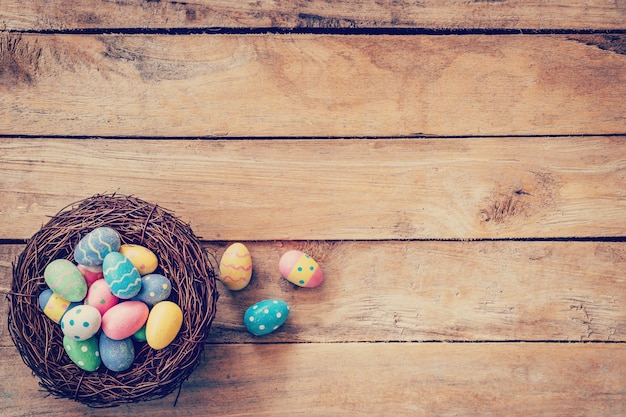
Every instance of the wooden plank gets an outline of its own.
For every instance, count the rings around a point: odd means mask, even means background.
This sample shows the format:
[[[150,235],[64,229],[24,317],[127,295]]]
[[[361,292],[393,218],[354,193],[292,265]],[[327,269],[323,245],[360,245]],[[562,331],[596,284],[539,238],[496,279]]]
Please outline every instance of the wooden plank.
[[[47,219],[69,204],[98,193],[117,192],[160,204],[191,224],[196,234],[207,240],[460,239],[494,238],[626,236],[625,136],[616,137],[486,138],[379,140],[213,140],[205,141],[165,140],[89,140],[0,138],[0,212],[5,220],[0,223],[0,237],[26,239],[36,232]]]
[[[203,363],[184,385],[176,407],[172,407],[175,394],[160,400],[105,410],[90,409],[71,401],[45,397],[13,348],[0,348],[0,393],[3,398],[0,410],[5,417],[43,414],[50,416],[204,416],[208,415],[233,416],[344,416],[366,416],[377,415],[418,416],[498,415],[517,416],[539,415],[552,416],[618,416],[626,414],[626,346],[622,344],[426,344],[404,343],[397,344],[341,343],[335,344],[240,345],[209,346]]]
[[[253,258],[254,270],[252,281],[244,291],[231,292],[219,283],[220,296],[210,338],[210,343],[272,343],[369,341],[509,341],[513,340],[590,341],[626,341],[626,280],[622,272],[626,266],[626,243],[578,242],[380,242],[247,242]],[[251,336],[245,329],[242,318],[245,311],[250,305],[267,298],[281,298],[291,305],[291,315],[280,331],[261,339]],[[325,282],[317,289],[299,289],[280,277],[277,266],[281,255],[289,249],[301,249],[317,259],[325,272]],[[18,253],[13,245],[0,245],[0,265],[5,265]],[[216,260],[221,258],[226,244],[208,244],[207,249]],[[0,288],[8,289],[11,274],[6,265],[0,270]],[[12,345],[5,328],[0,330],[0,346]],[[0,304],[0,313],[4,315],[8,307],[3,300]]]
[[[626,132],[626,72],[625,35],[572,36],[568,35],[524,36],[520,35],[422,36],[229,35],[166,36],[162,35],[28,35],[4,34],[0,41],[0,60],[11,70],[0,73],[0,87],[4,96],[0,103],[0,135],[152,136],[299,136],[316,137],[333,136],[480,135],[613,134]]]
[[[622,1],[598,0],[591,3],[583,0],[519,1],[481,1],[469,2],[458,0],[407,2],[371,0],[334,1],[278,2],[265,0],[254,2],[238,2],[211,0],[199,0],[191,2],[157,1],[55,0],[5,0],[0,15],[0,22],[10,30],[63,30],[81,28],[184,28],[211,27],[248,28],[272,27],[287,28],[368,28],[389,27],[393,28],[498,29],[623,29],[626,16],[626,9]]]

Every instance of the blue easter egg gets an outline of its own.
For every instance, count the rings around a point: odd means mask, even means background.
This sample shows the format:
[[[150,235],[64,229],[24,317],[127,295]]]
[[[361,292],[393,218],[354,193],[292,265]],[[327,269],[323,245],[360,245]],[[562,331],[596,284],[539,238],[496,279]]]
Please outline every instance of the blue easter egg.
[[[114,340],[101,333],[99,340],[99,349],[102,362],[106,368],[112,371],[119,372],[124,371],[130,368],[135,358],[135,351],[133,342],[131,338],[127,338],[120,340]]]
[[[245,325],[249,332],[257,336],[261,336],[266,335],[276,330],[287,320],[290,310],[288,304],[284,301],[277,299],[268,299],[259,302],[249,307],[245,313],[244,318]]]
[[[167,300],[171,292],[171,283],[169,279],[160,274],[150,274],[142,276],[141,280],[141,288],[138,294],[132,299],[144,302],[146,304],[151,307],[161,301]]]
[[[141,276],[139,272],[128,258],[118,252],[111,252],[105,258],[103,264],[103,272],[106,282],[109,286],[113,295],[121,299],[130,299],[137,295],[141,288]]]
[[[118,251],[121,244],[120,236],[115,230],[109,227],[100,227],[91,231],[81,239],[75,248],[74,255],[75,261],[79,264],[87,266],[93,266],[102,265],[107,254]]]

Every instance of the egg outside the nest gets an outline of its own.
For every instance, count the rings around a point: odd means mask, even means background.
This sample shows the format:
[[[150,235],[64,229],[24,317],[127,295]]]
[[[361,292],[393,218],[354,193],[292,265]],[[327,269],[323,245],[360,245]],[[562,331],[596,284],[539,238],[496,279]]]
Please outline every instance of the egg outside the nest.
[[[230,290],[237,291],[241,290],[249,284],[252,274],[252,261],[250,253],[246,246],[241,243],[232,243],[225,251],[221,258],[219,266],[220,270],[220,279],[225,286]]]
[[[256,336],[263,336],[271,333],[276,330],[285,323],[290,313],[290,309],[288,305],[285,301],[277,299],[266,299],[251,306],[247,309],[244,315],[244,322],[246,327],[249,332]]]
[[[319,286],[323,281],[323,273],[317,262],[309,255],[299,250],[292,250],[283,254],[279,261],[279,270],[282,276],[290,282],[298,286],[310,288]]]

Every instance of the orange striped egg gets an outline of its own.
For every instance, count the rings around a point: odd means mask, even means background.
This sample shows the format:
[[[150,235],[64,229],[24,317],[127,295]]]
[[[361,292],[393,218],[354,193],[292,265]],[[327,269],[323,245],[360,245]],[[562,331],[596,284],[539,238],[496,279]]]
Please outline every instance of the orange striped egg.
[[[220,263],[220,278],[222,282],[228,289],[237,291],[246,287],[250,281],[252,274],[252,261],[250,253],[243,243],[234,243],[228,247],[222,256]]]

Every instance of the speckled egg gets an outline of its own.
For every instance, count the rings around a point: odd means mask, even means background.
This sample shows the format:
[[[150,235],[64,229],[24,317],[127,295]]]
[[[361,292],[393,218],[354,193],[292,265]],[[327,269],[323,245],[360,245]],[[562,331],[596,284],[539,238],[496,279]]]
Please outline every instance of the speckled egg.
[[[279,262],[279,269],[282,276],[289,281],[298,286],[303,287],[315,287],[321,284],[323,280],[323,274],[322,270],[314,259],[309,255],[297,250],[291,250],[282,255]]]
[[[72,338],[65,336],[63,340],[64,348],[69,357],[77,366],[86,371],[94,371],[98,369],[101,364],[101,360],[99,351],[98,340],[95,336],[84,341],[73,340]]]
[[[76,302],[71,302],[62,298],[56,294],[50,289],[46,289],[39,295],[38,300],[39,304],[46,316],[56,323],[60,322],[64,314],[70,309],[81,304]]]
[[[170,301],[162,301],[154,306],[150,312],[146,325],[146,337],[148,345],[154,349],[162,349],[168,346],[176,337],[182,325],[183,319],[183,315],[182,311],[178,305]]]
[[[119,252],[128,258],[138,270],[141,275],[146,275],[155,271],[158,266],[158,260],[155,254],[149,249],[139,245],[131,244],[124,244],[119,247]]]
[[[49,288],[60,297],[71,302],[79,302],[83,300],[87,292],[87,284],[80,270],[70,261],[63,259],[56,259],[49,263],[44,270],[44,279]]]
[[[117,372],[125,371],[131,367],[135,358],[135,351],[133,342],[131,338],[128,338],[120,340],[115,340],[108,337],[102,332],[99,338],[99,348],[102,364],[109,370]]]
[[[111,293],[111,291],[105,279],[100,279],[93,283],[89,289],[83,304],[96,308],[100,313],[102,315],[112,307],[118,303],[119,299]]]
[[[288,304],[284,301],[277,299],[268,299],[259,302],[249,307],[244,314],[244,323],[249,332],[257,336],[262,336],[271,333],[284,324],[288,317],[290,310]]]
[[[227,248],[222,256],[219,267],[220,269],[220,280],[228,289],[237,291],[246,287],[250,281],[252,274],[252,261],[251,256],[246,246],[241,243],[234,243]]]
[[[109,309],[102,317],[102,323],[101,327],[103,332],[110,338],[116,340],[121,340],[131,336],[140,329],[147,321],[149,313],[149,309],[147,305],[140,301],[123,301]]]
[[[104,277],[101,265],[93,266],[88,266],[77,264],[77,268],[81,271],[86,282],[89,288],[95,281],[105,278]]]
[[[130,299],[139,293],[141,286],[141,276],[139,272],[128,258],[118,252],[111,252],[105,257],[103,265],[104,278],[109,286],[112,294],[121,299]]]
[[[141,289],[137,295],[132,299],[144,302],[150,307],[162,301],[167,300],[170,295],[172,289],[170,280],[163,275],[154,273],[146,275],[141,278]]]
[[[95,335],[99,331],[101,324],[101,316],[99,311],[93,307],[85,305],[79,305],[67,311],[61,321],[61,328],[65,336],[71,338],[72,340],[83,341],[88,339]]]
[[[105,258],[108,253],[118,251],[121,243],[119,234],[113,229],[109,227],[100,227],[91,231],[80,240],[76,246],[74,252],[74,258],[77,263],[82,265],[89,266],[102,265]]]

